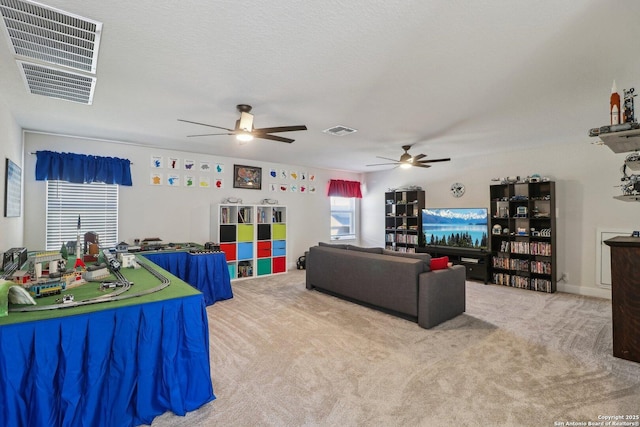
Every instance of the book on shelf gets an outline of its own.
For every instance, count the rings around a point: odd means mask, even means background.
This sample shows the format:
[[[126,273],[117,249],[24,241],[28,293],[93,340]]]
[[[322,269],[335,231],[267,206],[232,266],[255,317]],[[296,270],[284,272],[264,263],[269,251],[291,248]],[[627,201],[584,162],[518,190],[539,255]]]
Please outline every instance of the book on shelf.
[[[230,216],[228,207],[222,207],[221,210],[221,222],[222,224],[226,224],[229,223],[229,218]]]

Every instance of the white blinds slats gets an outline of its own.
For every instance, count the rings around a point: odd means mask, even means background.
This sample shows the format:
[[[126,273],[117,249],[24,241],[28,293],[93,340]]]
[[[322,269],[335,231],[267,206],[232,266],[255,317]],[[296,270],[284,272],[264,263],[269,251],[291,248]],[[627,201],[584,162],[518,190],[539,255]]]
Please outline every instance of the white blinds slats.
[[[81,219],[81,236],[90,231],[98,233],[101,247],[114,247],[118,242],[118,185],[97,183],[85,184],[77,184],[63,181],[47,180],[46,207],[46,250],[59,250],[63,244],[70,240],[76,240],[78,215]]]

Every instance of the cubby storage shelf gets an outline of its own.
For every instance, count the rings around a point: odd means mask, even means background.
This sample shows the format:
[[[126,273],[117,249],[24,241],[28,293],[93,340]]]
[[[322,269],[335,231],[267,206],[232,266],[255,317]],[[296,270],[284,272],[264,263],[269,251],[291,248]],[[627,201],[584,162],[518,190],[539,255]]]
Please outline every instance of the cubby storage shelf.
[[[549,293],[556,292],[556,251],[555,183],[551,181],[533,183],[514,183],[494,185],[490,186],[490,197],[491,201],[490,218],[491,225],[492,283]]]
[[[421,215],[421,211],[425,206],[425,192],[422,190],[407,190],[403,191],[391,191],[385,193],[385,248],[402,252],[415,252],[415,249],[418,245],[418,239],[422,232]]]
[[[212,240],[219,242],[220,248],[225,254],[231,280],[257,277],[287,272],[287,266],[286,258],[287,252],[287,207],[277,205],[255,205],[222,204],[212,207],[211,220]]]

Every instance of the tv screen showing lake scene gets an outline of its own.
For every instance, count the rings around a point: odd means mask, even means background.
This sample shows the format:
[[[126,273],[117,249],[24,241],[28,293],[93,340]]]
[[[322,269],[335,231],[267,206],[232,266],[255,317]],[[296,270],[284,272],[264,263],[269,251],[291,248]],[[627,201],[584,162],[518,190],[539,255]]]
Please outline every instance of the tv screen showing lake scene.
[[[421,213],[422,227],[425,238],[426,245],[441,246],[450,246],[468,248],[487,249],[488,221],[488,210],[485,208],[432,208],[430,209],[423,209]]]

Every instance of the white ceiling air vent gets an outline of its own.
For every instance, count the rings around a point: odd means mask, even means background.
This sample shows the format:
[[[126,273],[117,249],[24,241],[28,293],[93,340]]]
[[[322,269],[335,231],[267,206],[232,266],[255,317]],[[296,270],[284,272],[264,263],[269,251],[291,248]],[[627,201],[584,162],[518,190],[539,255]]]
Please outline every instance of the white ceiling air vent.
[[[0,10],[10,39],[16,55],[95,74],[96,69],[98,49],[102,27],[102,23],[74,15],[33,2],[18,0],[0,0]]]
[[[88,76],[70,72],[63,71],[59,69],[21,61],[17,61],[28,89],[29,93],[91,105],[96,81],[95,77]]]
[[[342,136],[357,132],[357,130],[352,128],[350,128],[343,126],[339,125],[324,130],[323,132],[326,133],[337,136]]]

